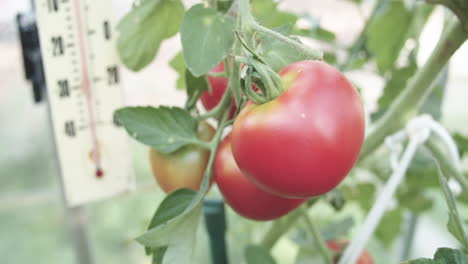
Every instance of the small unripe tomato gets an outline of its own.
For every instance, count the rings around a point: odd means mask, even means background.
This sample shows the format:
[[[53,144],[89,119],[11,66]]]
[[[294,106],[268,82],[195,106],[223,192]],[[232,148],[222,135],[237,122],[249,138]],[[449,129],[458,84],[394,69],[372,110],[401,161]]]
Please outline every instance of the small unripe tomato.
[[[198,190],[202,181],[209,157],[210,153],[208,149],[193,145],[187,145],[172,153],[166,154],[160,152],[150,147],[149,158],[153,174],[160,187],[167,193],[180,188],[189,188],[194,190]],[[205,122],[200,122],[197,128],[197,137],[201,140],[207,142],[211,140],[215,133],[215,130],[212,126]]]

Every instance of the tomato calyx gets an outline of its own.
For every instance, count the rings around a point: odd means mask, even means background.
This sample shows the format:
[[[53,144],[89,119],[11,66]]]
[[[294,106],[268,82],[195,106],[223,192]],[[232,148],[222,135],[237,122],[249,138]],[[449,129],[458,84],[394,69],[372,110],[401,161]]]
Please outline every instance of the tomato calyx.
[[[236,31],[236,35],[244,49],[246,56],[239,56],[235,59],[247,65],[243,70],[244,72],[243,85],[240,86],[243,93],[248,99],[256,104],[262,104],[273,100],[281,95],[285,89],[285,87],[281,78],[269,65],[265,63],[261,56],[256,53],[253,48],[249,46],[242,36],[242,34]],[[252,86],[252,77],[257,81],[255,86]],[[260,91],[260,93],[256,91],[253,87],[257,87]]]
[[[285,86],[280,76],[275,72],[269,66],[254,58],[247,57],[244,61],[244,59],[241,60],[246,62],[245,73],[241,87],[243,94],[246,95],[247,99],[257,104],[263,104],[271,101],[275,99],[281,95],[285,91]],[[258,91],[253,88],[253,87],[257,87]]]

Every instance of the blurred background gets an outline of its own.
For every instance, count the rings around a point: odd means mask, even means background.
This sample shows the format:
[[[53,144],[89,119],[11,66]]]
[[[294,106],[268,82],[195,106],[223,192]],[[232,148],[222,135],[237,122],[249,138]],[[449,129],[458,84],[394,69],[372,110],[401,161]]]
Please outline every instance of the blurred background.
[[[16,13],[30,10],[30,0],[1,0],[0,5],[0,257],[2,263],[16,264],[29,263],[74,263],[75,254],[68,232],[55,158],[54,147],[46,103],[34,104],[30,83],[25,82],[20,47],[15,22]],[[164,195],[154,182],[147,158],[147,148],[132,140],[132,153],[122,153],[133,160],[137,183],[146,187],[128,195],[91,204],[85,207],[92,246],[97,263],[149,263],[141,246],[132,239],[143,233],[154,211]],[[168,65],[168,61],[181,49],[177,36],[163,43],[155,61],[139,73],[124,70],[123,77],[126,105],[184,105],[185,93],[174,88],[177,75]],[[282,8],[300,13],[307,12],[320,19],[322,26],[336,33],[338,43],[350,45],[363,26],[366,8],[359,10],[347,1],[328,0],[324,1],[288,0],[281,4]],[[468,46],[466,42],[451,60],[447,90],[443,102],[442,121],[450,130],[468,133],[468,108],[465,101],[468,96]],[[431,257],[437,247],[455,245],[445,227],[447,219],[445,203],[441,197],[428,214],[421,218],[417,229],[412,257]],[[228,209],[228,244],[231,263],[241,263],[243,245],[250,241],[257,241],[268,225],[243,219]],[[353,72],[348,75],[362,88],[367,110],[374,109],[383,86],[383,79],[363,70]],[[424,62],[438,39],[443,23],[442,10],[438,10],[431,18],[429,24],[422,35],[424,45],[417,61]],[[297,249],[285,236],[275,248],[274,253],[280,263],[292,263]],[[208,243],[204,226],[200,226],[194,263],[210,263]],[[369,250],[379,263],[392,263],[394,252],[399,251],[397,242],[390,250],[370,241]],[[353,212],[352,206],[338,215],[327,205],[318,205],[312,210],[318,221],[325,222]],[[131,6],[132,0],[114,0],[116,17],[122,16]],[[196,1],[184,1],[188,7]],[[362,215],[355,213],[356,219],[362,219]],[[216,190],[211,195],[216,196]]]

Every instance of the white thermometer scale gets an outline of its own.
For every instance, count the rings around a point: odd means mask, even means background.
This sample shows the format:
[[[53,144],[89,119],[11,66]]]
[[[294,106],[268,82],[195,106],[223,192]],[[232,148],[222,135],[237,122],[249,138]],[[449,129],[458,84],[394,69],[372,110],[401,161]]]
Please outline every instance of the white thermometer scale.
[[[66,200],[69,206],[76,206],[92,201],[109,197],[133,189],[134,181],[128,137],[124,129],[118,126],[113,117],[114,111],[124,105],[122,88],[120,84],[119,61],[116,51],[116,37],[111,0],[35,0],[37,22],[46,81],[48,101],[50,105],[51,115]]]

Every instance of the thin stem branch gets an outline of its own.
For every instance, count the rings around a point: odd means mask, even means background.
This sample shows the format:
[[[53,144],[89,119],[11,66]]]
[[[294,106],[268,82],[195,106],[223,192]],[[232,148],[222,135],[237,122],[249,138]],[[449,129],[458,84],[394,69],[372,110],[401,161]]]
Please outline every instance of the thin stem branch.
[[[231,101],[231,92],[228,90],[226,90],[226,91],[218,104],[212,109],[208,112],[198,117],[199,120],[203,120],[208,118],[211,117],[216,117],[223,113],[226,108],[226,107]]]
[[[200,189],[200,193],[201,192],[204,197],[209,190],[210,183],[213,176],[213,168],[214,162],[218,148],[219,144],[220,144],[224,129],[226,126],[227,120],[229,116],[230,110],[230,103],[229,108],[225,108],[222,116],[214,136],[212,140],[208,143],[210,146],[210,153],[209,158],[203,179]]]
[[[265,34],[282,42],[283,42],[299,52],[304,55],[307,59],[314,60],[321,60],[323,57],[323,53],[320,51],[311,48],[290,38],[283,35],[277,32],[262,26],[256,23],[251,24],[252,28],[252,29],[258,32]]]
[[[311,48],[305,45],[283,35],[277,32],[262,26],[255,22],[255,20],[251,13],[249,2],[249,0],[240,0],[239,12],[242,19],[242,30],[247,32],[252,31],[261,33],[265,34],[282,42],[288,45],[302,54],[308,59],[315,60],[321,60],[323,56],[322,52]]]
[[[195,141],[194,144],[200,147],[207,149],[211,149],[211,144],[208,142],[207,142],[201,140],[197,140],[199,141]]]
[[[468,5],[467,3],[462,1],[446,0],[426,0],[427,3],[435,4],[439,4],[443,5],[451,10],[458,18],[462,24],[466,31],[468,31]]]
[[[463,30],[462,26],[458,20],[453,20],[447,27],[447,29],[439,41],[431,56],[426,63],[409,82],[407,87],[399,95],[391,105],[384,115],[380,118],[367,136],[366,140],[360,155],[361,160],[382,144],[385,137],[401,128],[406,122],[410,118],[415,115],[427,96],[433,90],[433,85],[439,74],[455,52],[465,41],[468,37],[468,32]]]
[[[319,250],[326,264],[332,264],[332,256],[329,249],[328,248],[325,243],[315,225],[308,214],[307,209],[307,207],[303,206],[301,206],[301,212],[308,231],[309,233],[313,238],[318,247]]]

